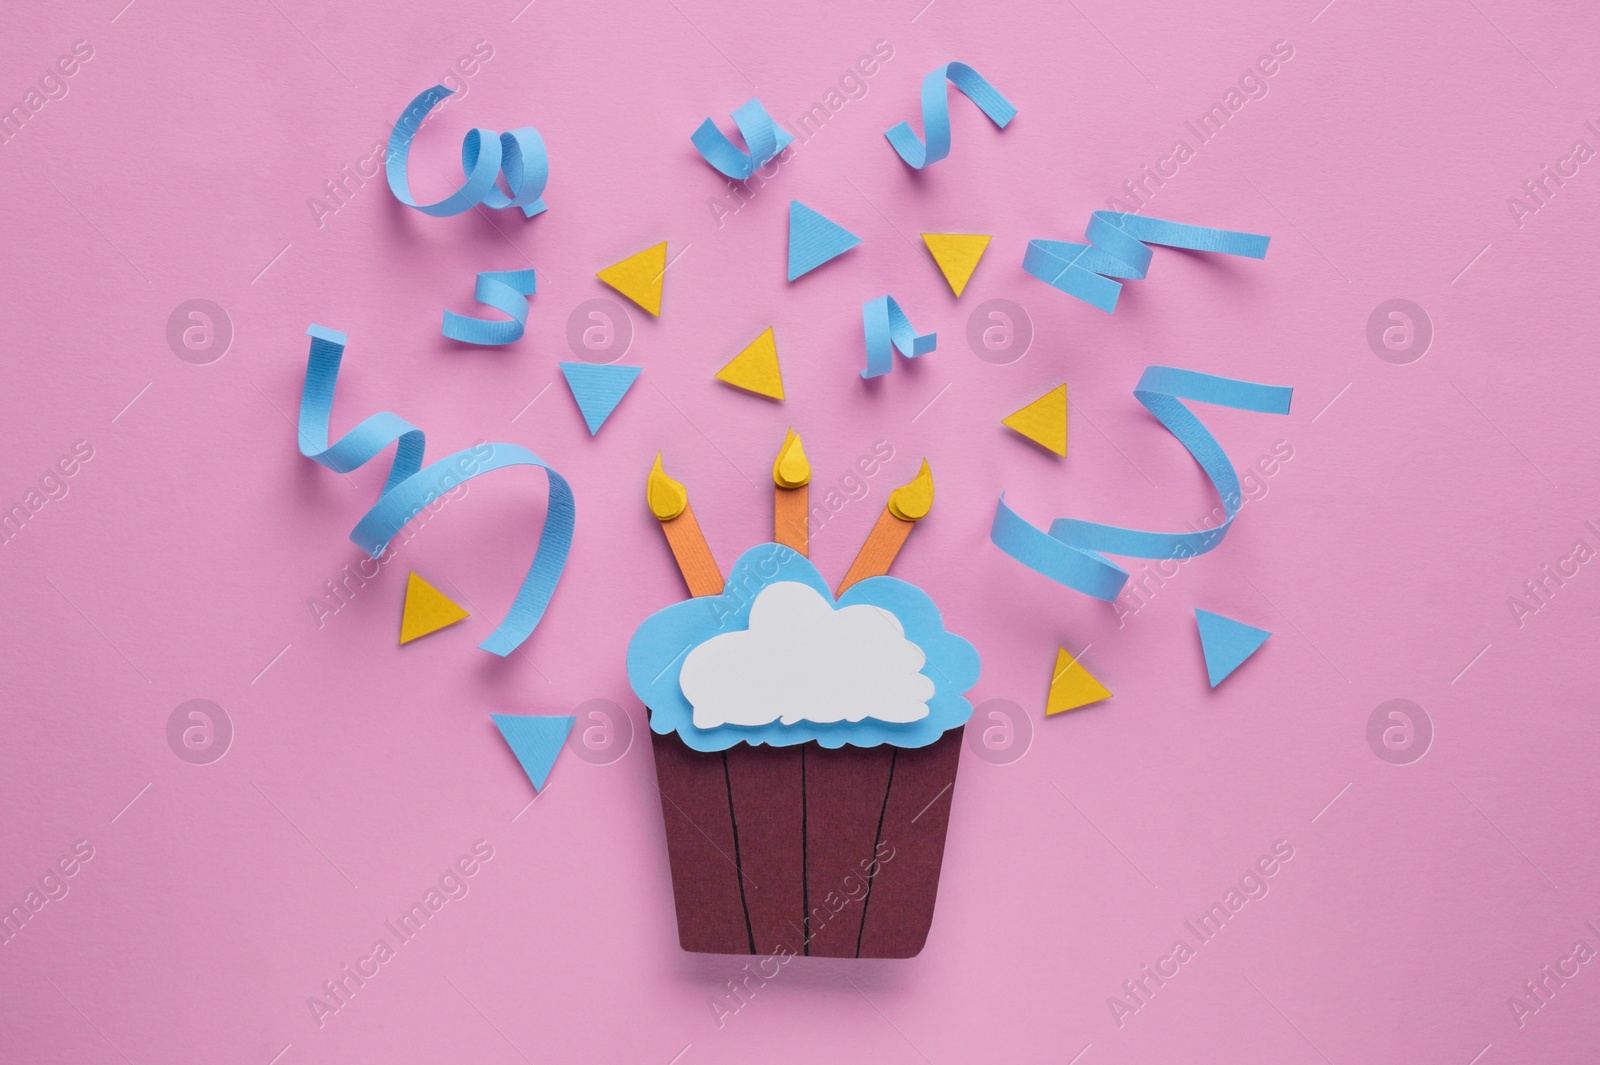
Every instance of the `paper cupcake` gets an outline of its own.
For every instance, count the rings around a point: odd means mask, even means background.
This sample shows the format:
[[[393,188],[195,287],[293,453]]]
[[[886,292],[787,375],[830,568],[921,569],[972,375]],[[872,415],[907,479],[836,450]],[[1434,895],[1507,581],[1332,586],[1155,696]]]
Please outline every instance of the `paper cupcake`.
[[[932,505],[932,479],[925,462],[916,480],[896,491],[836,595],[806,557],[808,471],[799,439],[791,433],[774,469],[776,541],[745,551],[723,583],[682,488],[655,464],[648,496],[694,597],[658,612],[641,623],[628,648],[629,682],[649,711],[682,949],[692,952],[910,958],[921,951],[931,924],[963,729],[973,709],[963,694],[978,680],[979,658],[971,643],[946,631],[938,608],[920,588],[883,574],[913,525]]]

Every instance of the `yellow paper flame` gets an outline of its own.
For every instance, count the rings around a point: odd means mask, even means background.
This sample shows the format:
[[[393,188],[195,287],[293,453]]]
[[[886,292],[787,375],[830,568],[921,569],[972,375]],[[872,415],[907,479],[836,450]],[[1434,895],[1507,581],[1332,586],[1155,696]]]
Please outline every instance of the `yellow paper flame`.
[[[887,505],[890,512],[897,518],[904,521],[913,522],[925,517],[931,508],[934,496],[933,480],[928,462],[924,459],[917,475],[912,481],[892,491],[889,496]]]
[[[659,451],[647,480],[647,501],[652,512],[660,521],[668,521],[677,517],[686,509],[688,502],[686,490],[682,484],[664,473]]]
[[[811,477],[811,467],[805,454],[800,436],[790,428],[773,466],[773,478],[776,485],[786,489],[794,489],[807,485]]]

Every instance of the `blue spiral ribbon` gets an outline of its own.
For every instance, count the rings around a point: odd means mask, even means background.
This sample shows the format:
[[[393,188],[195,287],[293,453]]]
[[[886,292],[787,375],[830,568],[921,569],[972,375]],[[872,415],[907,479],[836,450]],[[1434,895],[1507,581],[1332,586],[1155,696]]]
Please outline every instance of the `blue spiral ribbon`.
[[[389,411],[372,415],[330,445],[329,428],[334,392],[347,337],[340,332],[313,324],[306,332],[312,338],[299,417],[298,441],[301,454],[340,474],[361,467],[392,443],[397,444],[390,471],[378,501],[351,531],[350,539],[372,557],[379,558],[391,539],[429,504],[459,485],[491,471],[514,466],[533,466],[545,469],[550,487],[546,518],[533,560],[507,616],[481,644],[479,648],[504,657],[519,647],[540,622],[565,567],[573,535],[575,504],[568,482],[537,455],[517,445],[504,443],[480,444],[424,466],[425,437],[423,431]]]
[[[391,191],[400,202],[436,218],[461,214],[480,203],[495,209],[518,206],[528,218],[547,210],[541,198],[548,179],[548,157],[541,134],[530,126],[503,133],[474,127],[464,136],[461,153],[465,182],[458,190],[434,204],[418,204],[411,192],[407,175],[409,153],[415,135],[431,109],[454,92],[438,84],[418,95],[401,115],[390,136],[386,162],[386,176]],[[498,186],[497,177],[503,172],[509,193]]]
[[[908,317],[893,298],[887,295],[863,303],[862,313],[867,361],[867,368],[860,373],[863,378],[869,379],[888,374],[893,368],[891,345],[907,358],[915,358],[935,350],[937,341],[936,333],[918,335]]]
[[[753,98],[733,112],[734,122],[746,144],[748,151],[739,150],[710,118],[705,119],[691,136],[691,141],[706,161],[727,178],[742,181],[748,179],[762,166],[793,141],[794,137],[786,131],[778,128],[758,98]]]
[[[1206,553],[1221,543],[1242,504],[1240,483],[1233,466],[1217,440],[1182,401],[1188,400],[1259,413],[1288,414],[1293,389],[1249,382],[1163,366],[1147,366],[1134,391],[1135,397],[1181,442],[1205,472],[1222,501],[1226,519],[1211,529],[1176,533],[1147,532],[1068,518],[1056,519],[1045,533],[1010,510],[1002,493],[991,530],[991,540],[1006,554],[1050,579],[1106,602],[1116,599],[1128,577],[1127,571],[1104,557],[1100,552],[1145,559],[1184,559]]]
[[[1121,212],[1094,211],[1086,228],[1086,244],[1041,239],[1029,241],[1023,265],[1025,272],[1110,314],[1114,311],[1122,284],[1109,278],[1142,280],[1147,274],[1153,251],[1146,244],[1264,259],[1270,236],[1195,226]]]
[[[1016,107],[968,64],[952,62],[932,70],[925,78],[920,92],[925,142],[917,137],[908,123],[902,122],[884,134],[905,164],[917,170],[948,157],[951,138],[946,82],[950,82],[1000,128],[1004,128],[1018,112]]]
[[[442,332],[445,337],[465,343],[486,346],[498,346],[508,344],[520,338],[524,333],[529,311],[527,299],[536,292],[535,270],[480,272],[477,276],[474,299],[511,317],[511,321],[488,320],[465,316],[446,310],[443,314]]]

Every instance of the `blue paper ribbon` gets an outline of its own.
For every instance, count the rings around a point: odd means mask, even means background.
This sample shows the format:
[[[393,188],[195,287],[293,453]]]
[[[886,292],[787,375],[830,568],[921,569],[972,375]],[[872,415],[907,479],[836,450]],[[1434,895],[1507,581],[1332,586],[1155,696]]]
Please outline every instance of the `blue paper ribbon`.
[[[1046,533],[1015,514],[1000,496],[990,538],[1006,554],[1048,578],[1103,601],[1116,599],[1129,573],[1100,553],[1147,559],[1186,558],[1206,553],[1222,542],[1242,503],[1239,477],[1216,439],[1182,401],[1186,399],[1246,411],[1287,415],[1292,397],[1292,388],[1260,384],[1163,366],[1149,366],[1144,372],[1133,394],[1183,444],[1207,475],[1225,507],[1225,520],[1214,528],[1180,533],[1149,532],[1066,518],[1055,520]]]
[[[454,92],[438,84],[418,95],[408,106],[392,131],[387,151],[386,174],[390,190],[400,202],[436,218],[461,214],[480,203],[495,209],[518,206],[528,218],[547,210],[541,198],[548,179],[548,159],[542,136],[530,126],[504,133],[474,127],[464,136],[461,153],[465,180],[461,188],[435,204],[419,204],[411,194],[407,173],[409,152],[415,135],[431,109]],[[504,172],[508,193],[497,185],[497,176]]]
[[[933,70],[925,78],[920,92],[925,142],[915,134],[908,123],[903,122],[886,132],[886,137],[904,162],[917,170],[948,157],[951,141],[946,81],[950,82],[1002,130],[1017,113],[1017,108],[969,65],[952,61]]]
[[[511,321],[487,320],[465,316],[446,310],[443,315],[442,333],[445,337],[466,343],[485,346],[496,346],[508,344],[520,338],[524,333],[529,311],[527,299],[536,292],[535,270],[480,272],[477,276],[474,299],[511,317]]]
[[[1049,240],[1031,240],[1022,266],[1027,273],[1108,313],[1113,312],[1122,286],[1115,278],[1141,280],[1146,276],[1153,252],[1146,244],[1264,259],[1270,236],[1195,226],[1121,212],[1094,211],[1086,228],[1087,244]]]
[[[749,151],[739,150],[710,118],[705,119],[691,136],[692,143],[708,163],[729,179],[744,181],[795,139],[792,135],[778,127],[757,98],[753,98],[733,112],[734,121]]]
[[[892,297],[884,296],[864,302],[862,312],[867,360],[867,368],[861,372],[861,376],[868,379],[884,375],[892,371],[893,363],[891,345],[908,358],[915,358],[936,349],[936,333],[918,335],[906,314]]]
[[[332,402],[347,337],[340,332],[313,324],[307,331],[312,338],[299,418],[298,441],[301,454],[338,473],[360,468],[392,443],[396,444],[392,466],[378,501],[351,531],[350,539],[373,558],[379,557],[391,539],[433,501],[459,485],[491,471],[514,466],[534,466],[545,469],[550,487],[547,511],[535,556],[506,617],[479,647],[502,657],[511,653],[533,632],[543,615],[565,567],[573,534],[575,506],[569,483],[537,455],[517,445],[504,443],[482,444],[424,466],[425,433],[391,412],[375,413],[330,445],[329,430]]]

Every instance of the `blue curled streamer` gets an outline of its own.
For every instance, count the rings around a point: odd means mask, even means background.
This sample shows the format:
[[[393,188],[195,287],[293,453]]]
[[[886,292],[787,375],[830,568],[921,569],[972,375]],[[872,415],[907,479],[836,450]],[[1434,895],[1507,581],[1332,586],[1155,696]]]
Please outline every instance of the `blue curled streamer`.
[[[488,320],[465,316],[446,310],[443,314],[442,332],[445,337],[465,343],[486,346],[496,346],[508,344],[520,338],[524,333],[529,311],[527,299],[536,292],[535,270],[479,272],[473,297],[479,302],[509,315],[513,321]]]
[[[1240,483],[1233,466],[1216,439],[1183,403],[1184,399],[1253,412],[1288,414],[1293,388],[1255,383],[1162,366],[1147,366],[1134,391],[1135,397],[1183,444],[1207,475],[1225,507],[1225,520],[1211,529],[1177,533],[1148,532],[1067,518],[1054,520],[1047,535],[1009,509],[1002,492],[990,534],[992,542],[1008,555],[1046,577],[1105,602],[1117,598],[1129,573],[1099,552],[1146,559],[1187,558],[1206,553],[1221,543],[1242,504]]]
[[[778,128],[758,98],[753,98],[732,113],[734,121],[749,151],[739,150],[710,118],[705,119],[691,136],[691,141],[706,161],[718,171],[730,179],[743,181],[795,140],[792,134]]]
[[[1141,280],[1146,276],[1153,252],[1147,244],[1264,259],[1270,236],[1196,226],[1120,212],[1094,211],[1085,230],[1088,244],[1038,239],[1029,242],[1023,265],[1025,272],[1110,314],[1114,311],[1122,285],[1113,278]]]
[[[518,206],[529,219],[547,209],[541,198],[548,179],[548,157],[541,134],[530,126],[504,133],[478,128],[470,129],[464,137],[461,152],[465,181],[460,189],[434,204],[419,204],[411,194],[407,173],[409,152],[416,133],[432,108],[454,92],[438,84],[418,95],[405,109],[390,135],[386,163],[386,176],[391,191],[400,202],[436,218],[461,214],[480,203],[495,209]],[[497,185],[497,176],[503,172],[509,194]]]
[[[1017,108],[969,65],[959,62],[951,62],[933,70],[925,77],[921,92],[922,117],[926,144],[917,136],[905,121],[884,133],[902,161],[917,170],[948,157],[951,141],[948,100],[945,86],[947,80],[971,100],[998,127],[1003,129],[1018,112]]]
[[[301,454],[340,474],[363,466],[392,443],[396,444],[392,466],[379,499],[351,532],[350,539],[376,560],[392,538],[430,503],[459,485],[491,471],[514,466],[534,466],[545,469],[550,487],[547,511],[535,556],[511,607],[502,623],[480,644],[480,648],[503,657],[518,648],[540,622],[565,567],[573,535],[575,504],[569,483],[540,457],[517,445],[504,443],[480,444],[424,466],[425,437],[423,431],[389,411],[372,415],[330,445],[329,426],[334,393],[347,336],[337,331],[313,324],[306,332],[312,337],[299,417],[298,441]]]
[[[884,296],[864,302],[862,312],[867,360],[867,368],[860,373],[863,378],[869,379],[888,374],[893,366],[891,343],[905,358],[914,358],[935,350],[937,341],[936,333],[918,335],[906,314],[892,297]]]

